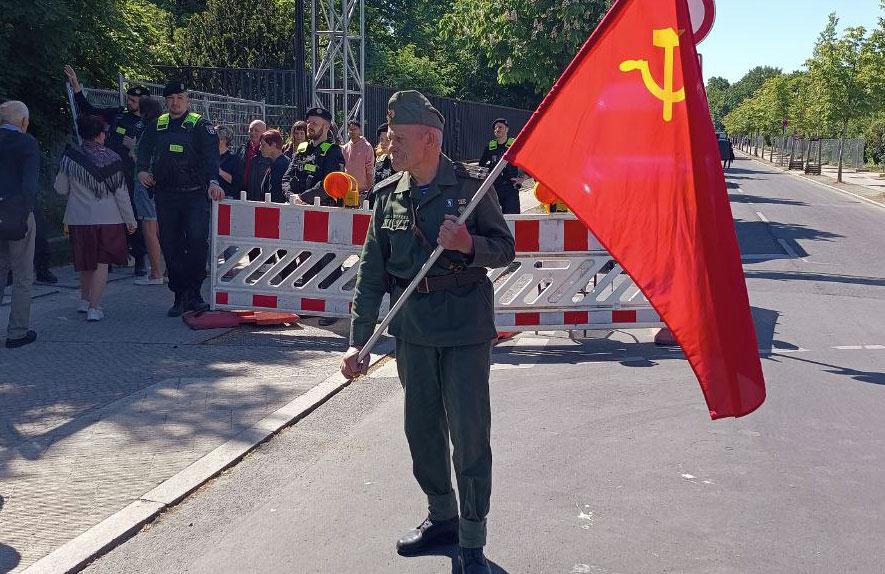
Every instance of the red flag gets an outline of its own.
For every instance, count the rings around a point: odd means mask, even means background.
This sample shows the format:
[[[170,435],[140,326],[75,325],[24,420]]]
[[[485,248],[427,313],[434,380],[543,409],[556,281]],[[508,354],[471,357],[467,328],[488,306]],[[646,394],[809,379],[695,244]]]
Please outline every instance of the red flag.
[[[617,0],[540,106],[504,157],[553,191],[575,212],[637,284],[676,337],[700,382],[712,419],[749,414],[764,402],[765,387],[731,211],[702,79],[686,0]]]

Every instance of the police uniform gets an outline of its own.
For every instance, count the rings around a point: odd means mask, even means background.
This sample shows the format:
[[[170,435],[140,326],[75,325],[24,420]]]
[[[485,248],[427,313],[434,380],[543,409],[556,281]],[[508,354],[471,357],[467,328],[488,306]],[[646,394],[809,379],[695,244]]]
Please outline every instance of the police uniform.
[[[169,312],[170,316],[180,315],[183,310],[205,310],[208,306],[199,294],[206,272],[209,240],[210,200],[207,191],[210,184],[218,185],[219,160],[217,135],[213,126],[199,114],[189,111],[174,119],[168,112],[162,115],[146,129],[138,148],[138,172],[151,172],[155,180],[154,193],[156,201],[161,246],[169,275],[169,287],[175,294],[175,303]],[[164,97],[187,91],[181,82],[172,82],[164,89]]]
[[[473,252],[470,256],[447,250],[389,325],[390,333],[395,337],[398,373],[405,392],[405,430],[412,456],[414,475],[428,499],[430,523],[452,524],[463,549],[481,549],[485,544],[491,485],[489,378],[491,345],[495,336],[493,288],[485,268],[507,266],[514,258],[514,240],[504,220],[492,188],[465,223],[473,239]],[[456,163],[441,153],[437,177],[427,186],[418,186],[407,171],[398,173],[375,185],[376,203],[359,264],[352,309],[351,346],[362,347],[374,331],[383,294],[388,290],[395,301],[418,272],[437,243],[439,228],[446,214],[458,215],[464,210],[488,172]],[[422,124],[442,128],[442,117],[419,92],[398,92],[389,101],[391,124]],[[433,529],[423,525],[398,542],[400,554],[422,546],[413,541]],[[454,464],[460,498],[460,513],[451,481],[449,439],[454,444]]]
[[[496,180],[494,184],[504,214],[520,214],[520,207],[519,192],[512,179],[518,177],[519,171],[517,167],[508,164]],[[484,149],[479,164],[480,166],[491,169],[495,166],[514,142],[516,138],[509,138],[502,144],[496,139],[490,140]]]
[[[298,195],[306,203],[313,204],[315,198],[320,196],[322,205],[336,205],[335,200],[327,195],[323,188],[323,180],[329,173],[337,171],[345,171],[345,162],[341,148],[338,144],[327,141],[317,144],[311,140],[298,145],[293,154],[291,162],[283,177],[282,184],[283,193],[287,197],[293,194]],[[323,108],[312,108],[307,111],[305,118],[312,116],[321,117],[331,122],[331,114]]]
[[[96,107],[91,105],[81,90],[74,94],[75,101],[78,109],[82,115],[95,115],[103,118],[108,125],[108,131],[105,146],[114,151],[122,158],[127,188],[134,207],[134,191],[133,186],[135,174],[135,162],[132,156],[131,149],[123,144],[124,138],[131,138],[137,142],[142,135],[145,128],[144,119],[138,114],[131,111],[126,107]],[[132,254],[136,261],[136,273],[141,275],[144,268],[144,257],[147,253],[142,231],[140,225],[135,233],[127,236]],[[146,87],[135,85],[126,90],[127,95],[139,97],[150,94]]]

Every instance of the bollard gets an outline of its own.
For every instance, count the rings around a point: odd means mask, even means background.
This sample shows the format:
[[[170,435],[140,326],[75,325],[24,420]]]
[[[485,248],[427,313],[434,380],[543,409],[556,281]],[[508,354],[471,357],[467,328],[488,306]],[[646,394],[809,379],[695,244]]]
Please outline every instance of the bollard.
[[[369,200],[365,199],[364,201],[363,199],[362,208],[363,210],[367,210],[370,209],[369,204]]]
[[[265,193],[264,198],[265,203],[271,203],[271,193]]]
[[[291,205],[295,205],[297,196],[297,195],[293,193],[289,195],[287,199],[289,204]]]
[[[321,200],[319,197],[315,197],[314,200],[313,205],[318,207],[321,206]]]
[[[246,201],[247,199],[247,191],[243,190],[240,193],[240,198],[238,198],[242,201]]]

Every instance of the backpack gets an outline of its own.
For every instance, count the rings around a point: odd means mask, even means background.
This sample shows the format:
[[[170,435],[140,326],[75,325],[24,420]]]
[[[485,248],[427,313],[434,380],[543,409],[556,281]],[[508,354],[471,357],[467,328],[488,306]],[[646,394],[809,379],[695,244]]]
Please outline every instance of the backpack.
[[[7,241],[16,241],[21,240],[25,237],[28,228],[27,224],[30,211],[29,207],[23,194],[8,195],[4,195],[0,191],[0,240]]]

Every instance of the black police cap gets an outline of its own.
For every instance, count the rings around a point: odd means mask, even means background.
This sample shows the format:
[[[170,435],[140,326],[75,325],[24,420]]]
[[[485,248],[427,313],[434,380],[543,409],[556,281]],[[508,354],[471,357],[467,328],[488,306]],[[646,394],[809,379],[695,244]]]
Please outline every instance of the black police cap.
[[[496,124],[500,123],[509,128],[509,124],[505,118],[496,118],[492,123],[493,128]]]
[[[379,125],[376,131],[376,135],[379,135],[388,131],[388,125],[386,122]]]
[[[330,112],[324,108],[319,106],[317,107],[313,107],[308,109],[305,115],[305,119],[312,117],[319,117],[329,122],[333,121],[332,120],[332,116]]]
[[[166,84],[163,91],[163,97],[167,97],[176,94],[181,93],[185,93],[187,89],[184,83],[180,81],[171,81]]]
[[[127,91],[127,95],[139,97],[150,94],[147,88],[143,86],[139,85],[134,85],[129,87]]]

